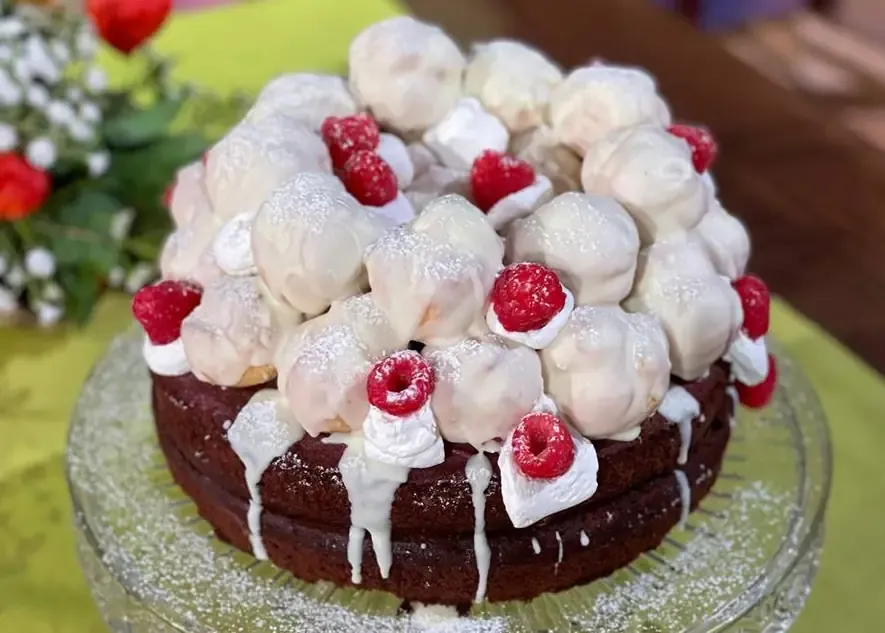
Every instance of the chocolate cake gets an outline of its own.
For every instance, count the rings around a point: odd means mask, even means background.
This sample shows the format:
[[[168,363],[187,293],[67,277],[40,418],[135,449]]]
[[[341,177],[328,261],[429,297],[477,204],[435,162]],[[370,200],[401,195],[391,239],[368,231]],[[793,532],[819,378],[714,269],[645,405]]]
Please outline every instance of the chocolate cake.
[[[709,169],[718,149],[708,130],[672,123],[669,110],[646,72],[598,63],[565,74],[540,53],[511,40],[478,45],[467,58],[438,27],[397,17],[368,27],[350,46],[350,78],[297,73],[272,80],[247,116],[199,161],[180,170],[169,202],[176,229],[163,249],[161,281],[138,292],[132,310],[145,329],[144,357],[151,370],[157,437],[174,478],[222,539],[301,578],[392,592],[405,602],[468,607],[472,602],[528,599],[605,577],[660,543],[714,485],[729,440],[736,405],[765,407],[776,385],[774,361],[766,352],[769,300],[763,281],[745,273],[750,244],[743,226],[719,204]]]

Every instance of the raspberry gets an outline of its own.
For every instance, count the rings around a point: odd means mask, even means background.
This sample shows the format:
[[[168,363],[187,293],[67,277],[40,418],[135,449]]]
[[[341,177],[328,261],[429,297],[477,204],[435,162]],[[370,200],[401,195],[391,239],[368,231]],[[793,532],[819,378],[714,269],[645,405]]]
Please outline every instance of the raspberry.
[[[768,405],[772,400],[777,384],[777,369],[775,357],[770,354],[768,358],[769,366],[768,374],[765,379],[761,384],[754,386],[749,386],[739,383],[736,386],[739,400],[743,406],[752,409],[759,409]]]
[[[532,185],[536,178],[534,169],[530,164],[510,154],[502,153],[492,150],[486,150],[474,161],[471,171],[471,190],[474,203],[484,212],[488,212],[496,202],[509,195]]]
[[[388,163],[371,151],[361,150],[352,154],[345,164],[341,176],[346,188],[357,200],[366,205],[380,207],[394,200],[398,194],[398,183],[395,175]]]
[[[163,207],[167,209],[171,208],[172,199],[174,195],[175,189],[175,183],[170,183],[165,189],[162,198],[162,203]]]
[[[770,295],[766,284],[758,277],[751,275],[746,275],[734,281],[733,286],[740,298],[744,316],[742,329],[750,339],[755,340],[768,333],[770,320]]]
[[[435,387],[435,374],[431,366],[423,356],[413,350],[403,350],[394,353],[375,364],[368,376],[366,383],[368,399],[373,406],[391,415],[402,417],[418,411],[429,399]]]
[[[525,416],[513,432],[511,441],[514,461],[523,474],[528,477],[540,479],[551,479],[561,476],[569,470],[575,459],[575,450],[574,441],[569,431],[559,418],[549,413],[532,413]]]
[[[329,117],[324,120],[321,126],[321,135],[329,151],[333,166],[337,169],[342,169],[353,153],[360,150],[367,150],[374,151],[380,143],[380,130],[374,118],[368,114],[358,114],[344,117]]]
[[[688,143],[691,148],[693,164],[696,170],[700,173],[705,172],[714,162],[718,154],[718,147],[716,142],[710,131],[705,128],[685,125],[673,125],[668,128],[670,134],[683,139]]]
[[[152,343],[159,345],[172,343],[179,338],[182,322],[200,303],[202,296],[202,289],[197,285],[190,282],[165,280],[143,288],[134,295],[132,305],[133,315],[141,324]]]
[[[556,273],[551,269],[538,263],[521,262],[507,266],[501,271],[495,281],[491,294],[491,306],[504,329],[510,332],[526,332],[542,328],[557,314],[563,309],[566,301],[566,295]]]

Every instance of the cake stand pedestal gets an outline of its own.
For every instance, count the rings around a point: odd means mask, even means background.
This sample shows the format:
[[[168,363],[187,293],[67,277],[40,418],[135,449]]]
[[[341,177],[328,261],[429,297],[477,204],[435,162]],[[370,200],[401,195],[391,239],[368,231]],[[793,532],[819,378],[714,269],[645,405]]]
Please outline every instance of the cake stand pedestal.
[[[478,633],[494,632],[695,633],[729,630],[771,632],[787,630],[803,608],[817,570],[823,537],[823,520],[830,483],[831,451],[825,418],[809,384],[787,357],[779,353],[780,387],[774,403],[760,415],[741,410],[719,481],[684,527],[671,533],[660,547],[606,579],[524,603],[476,604],[467,618],[441,607],[419,607],[410,613],[401,612],[399,599],[388,593],[307,583],[220,542],[172,481],[155,440],[149,402],[149,378],[140,354],[141,337],[130,333],[117,339],[86,384],[74,414],[68,445],[68,474],[81,562],[99,608],[112,631],[131,633],[307,633],[390,633],[427,630]]]

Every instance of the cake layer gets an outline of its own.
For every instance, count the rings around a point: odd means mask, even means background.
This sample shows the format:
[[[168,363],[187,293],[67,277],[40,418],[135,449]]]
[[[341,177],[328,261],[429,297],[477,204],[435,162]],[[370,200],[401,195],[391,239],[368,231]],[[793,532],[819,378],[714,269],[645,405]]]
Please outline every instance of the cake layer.
[[[206,476],[219,489],[245,503],[249,498],[242,464],[226,440],[226,428],[259,387],[246,389],[214,387],[189,376],[168,378],[153,376],[153,399],[156,424],[167,445],[177,450],[197,474]],[[264,472],[260,486],[265,513],[342,529],[350,527],[350,503],[337,466],[344,449],[341,445],[325,443],[322,438],[304,437]],[[428,534],[473,534],[474,510],[465,471],[466,460],[475,452],[472,447],[447,443],[445,462],[432,468],[410,470],[408,481],[397,489],[391,516],[394,537],[406,533],[418,536]],[[678,428],[657,414],[644,424],[641,436],[633,442],[594,441],[599,459],[598,490],[582,507],[597,507],[658,476],[670,476],[676,467],[681,442]],[[727,420],[733,405],[726,395],[727,367],[717,364],[706,378],[684,386],[701,404],[702,415],[693,422],[691,455],[705,438],[717,418]],[[486,532],[513,529],[503,504],[495,455],[489,455],[494,474],[487,490]]]
[[[542,593],[562,590],[606,576],[657,545],[682,516],[681,488],[672,469],[606,501],[579,506],[522,529],[509,528],[487,533],[491,557],[487,597],[491,601],[529,599]],[[417,534],[394,533],[392,546],[393,564],[388,579],[381,579],[369,538],[364,543],[361,588],[389,590],[407,601],[468,606],[473,600],[479,578],[472,535],[441,534],[436,529]],[[351,584],[351,570],[347,559],[348,529],[266,511],[262,515],[263,538],[271,561],[307,581],[327,580],[339,585]],[[216,479],[200,472],[176,445],[176,438],[167,426],[160,425],[159,440],[176,481],[195,502],[202,517],[214,526],[217,536],[238,548],[250,552],[249,532],[246,520],[248,501],[226,490]],[[694,509],[714,484],[730,434],[730,402],[720,400],[720,406],[709,420],[704,438],[694,444],[688,463],[682,467],[691,488],[691,505]]]

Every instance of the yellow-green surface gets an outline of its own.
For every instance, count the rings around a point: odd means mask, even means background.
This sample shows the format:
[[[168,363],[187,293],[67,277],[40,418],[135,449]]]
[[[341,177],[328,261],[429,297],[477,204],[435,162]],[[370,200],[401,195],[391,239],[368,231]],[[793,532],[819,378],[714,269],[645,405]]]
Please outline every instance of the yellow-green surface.
[[[116,296],[104,300],[94,321],[83,331],[46,332],[0,329],[0,605],[0,631],[12,633],[83,633],[103,630],[76,563],[64,482],[62,459],[68,417],[81,383],[111,337],[129,322],[127,300]],[[885,443],[885,426],[879,421],[885,409],[885,382],[809,322],[782,305],[774,307],[774,333],[801,363],[817,388],[831,421],[836,459],[836,475],[831,504],[823,566],[807,610],[794,630],[800,633],[863,633],[885,630],[885,592],[880,541],[885,491],[880,452]],[[176,17],[159,40],[159,48],[180,58],[180,76],[220,90],[245,89],[255,92],[274,73],[296,69],[336,70],[343,68],[348,41],[363,25],[396,11],[386,0],[257,0],[250,2]]]

